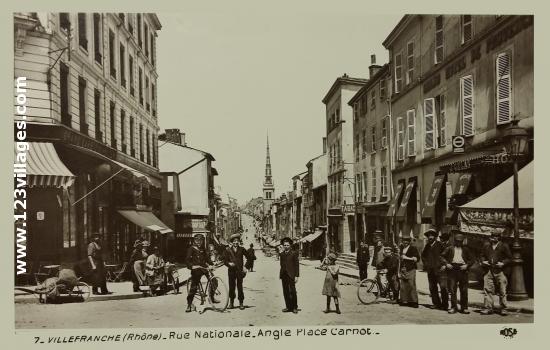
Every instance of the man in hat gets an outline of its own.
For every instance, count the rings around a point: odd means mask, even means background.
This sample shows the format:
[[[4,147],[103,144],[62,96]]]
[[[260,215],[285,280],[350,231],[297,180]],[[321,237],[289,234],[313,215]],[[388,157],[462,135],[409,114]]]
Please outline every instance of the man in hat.
[[[193,302],[198,286],[203,275],[207,275],[210,268],[212,268],[213,263],[208,253],[205,248],[205,238],[203,234],[197,233],[193,238],[193,245],[187,250],[187,266],[191,271],[191,284],[187,298],[187,307],[186,312],[191,312],[193,309]],[[211,292],[213,292],[212,288]]]
[[[389,246],[384,246],[383,251],[383,258],[378,264],[376,268],[379,270],[386,270],[386,279],[387,277],[389,287],[393,297],[392,301],[394,302],[398,300],[399,292],[399,283],[398,276],[399,260],[397,256],[393,254],[393,248]]]
[[[436,240],[437,232],[434,228],[429,228],[424,234],[427,239],[427,241],[421,255],[424,269],[427,273],[430,294],[433,306],[438,309],[448,310],[448,292],[446,282],[442,283],[440,276],[443,272],[441,270],[441,255],[443,248],[442,244]]]
[[[402,239],[401,257],[400,284],[400,305],[418,308],[418,295],[416,285],[416,277],[417,261],[420,260],[420,256],[416,247],[411,244],[412,237],[408,236],[403,236]]]
[[[230,309],[234,308],[234,300],[236,296],[235,289],[237,286],[239,305],[239,309],[244,310],[243,301],[244,303],[243,280],[247,272],[243,259],[244,260],[245,256],[247,265],[249,259],[245,249],[240,245],[240,234],[237,233],[230,236],[230,240],[231,246],[226,249],[224,256],[224,263],[228,268],[229,294],[230,302],[229,307]]]
[[[280,265],[280,271],[279,276],[282,282],[283,294],[286,308],[282,312],[292,312],[296,314],[298,311],[297,300],[296,283],[298,282],[299,274],[299,265],[298,252],[291,249],[291,247],[293,242],[291,238],[286,237],[281,240],[282,250],[279,255]]]
[[[468,271],[474,262],[475,260],[473,253],[469,249],[468,247],[463,245],[464,235],[457,230],[452,230],[451,233],[453,236],[453,244],[446,248],[441,255],[441,261],[445,266],[451,290],[451,308],[447,311],[451,314],[458,312],[457,289],[460,291],[460,303],[461,307],[460,312],[465,314],[469,314],[468,305]]]
[[[481,314],[489,314],[493,313],[494,307],[494,298],[495,294],[499,294],[500,308],[500,312],[503,316],[507,314],[507,296],[506,292],[507,284],[507,278],[502,269],[511,262],[512,255],[508,245],[501,241],[501,234],[497,232],[493,232],[489,239],[489,243],[484,246],[482,253],[482,265],[485,269],[484,282],[484,294],[485,292],[484,304],[485,308]]]
[[[379,261],[381,261],[383,254],[383,250],[384,244],[382,238],[382,231],[378,230],[376,230],[373,235],[374,240],[375,244],[372,261],[371,266],[376,267]]]
[[[88,258],[92,272],[92,277],[93,281],[92,286],[92,290],[93,294],[100,294],[99,289],[101,290],[101,294],[111,294],[107,289],[106,280],[106,273],[104,264],[102,248],[101,243],[101,237],[97,232],[92,235],[92,242],[90,242],[87,248],[87,252]]]
[[[356,260],[359,270],[360,281],[367,278],[367,274],[368,266],[370,258],[370,254],[369,247],[366,242],[361,242],[360,245],[359,249],[357,253],[357,257]]]

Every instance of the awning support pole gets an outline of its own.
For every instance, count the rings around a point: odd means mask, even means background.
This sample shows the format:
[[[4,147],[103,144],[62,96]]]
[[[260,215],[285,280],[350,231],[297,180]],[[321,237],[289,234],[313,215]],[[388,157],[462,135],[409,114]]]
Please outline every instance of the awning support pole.
[[[122,168],[120,170],[104,181],[82,197],[74,202],[72,205],[73,206],[87,197],[92,193],[96,191],[98,188],[102,186],[113,178],[124,170],[126,169]]]

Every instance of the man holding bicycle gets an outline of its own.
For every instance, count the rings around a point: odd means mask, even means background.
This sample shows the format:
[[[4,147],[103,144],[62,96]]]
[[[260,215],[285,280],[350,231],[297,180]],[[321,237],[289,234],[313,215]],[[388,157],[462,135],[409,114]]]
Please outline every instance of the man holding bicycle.
[[[205,248],[205,238],[203,234],[199,233],[193,237],[193,245],[188,249],[187,256],[187,266],[191,271],[191,286],[187,298],[187,307],[186,312],[190,312],[193,311],[193,302],[198,286],[203,275],[208,275],[209,271],[213,268],[213,263],[208,253]]]

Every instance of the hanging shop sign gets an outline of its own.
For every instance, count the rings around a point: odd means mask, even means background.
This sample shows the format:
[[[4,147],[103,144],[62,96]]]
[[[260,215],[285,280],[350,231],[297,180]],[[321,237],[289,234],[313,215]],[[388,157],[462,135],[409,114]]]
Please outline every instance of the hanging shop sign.
[[[457,136],[452,136],[452,141],[453,153],[464,153],[465,149],[465,137],[462,135],[455,135]]]

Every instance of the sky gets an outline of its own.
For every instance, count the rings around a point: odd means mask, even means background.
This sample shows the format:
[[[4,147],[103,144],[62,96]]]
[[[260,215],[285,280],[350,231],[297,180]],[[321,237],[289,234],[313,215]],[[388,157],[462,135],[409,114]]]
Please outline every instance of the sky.
[[[161,129],[178,128],[185,133],[188,146],[211,152],[216,160],[212,165],[219,171],[214,183],[222,192],[237,199],[242,204],[254,197],[261,196],[265,168],[266,136],[269,131],[272,170],[276,196],[290,189],[292,176],[306,171],[306,162],[322,153],[322,138],[325,134],[325,109],[321,101],[337,77],[345,73],[353,77],[367,78],[371,53],[376,55],[377,64],[388,63],[388,53],[381,44],[403,15],[373,13],[368,9],[344,8],[335,1],[321,6],[290,7],[242,2],[220,2],[214,7],[202,2],[188,5],[181,12],[157,13],[162,25],[157,41],[159,125]]]

